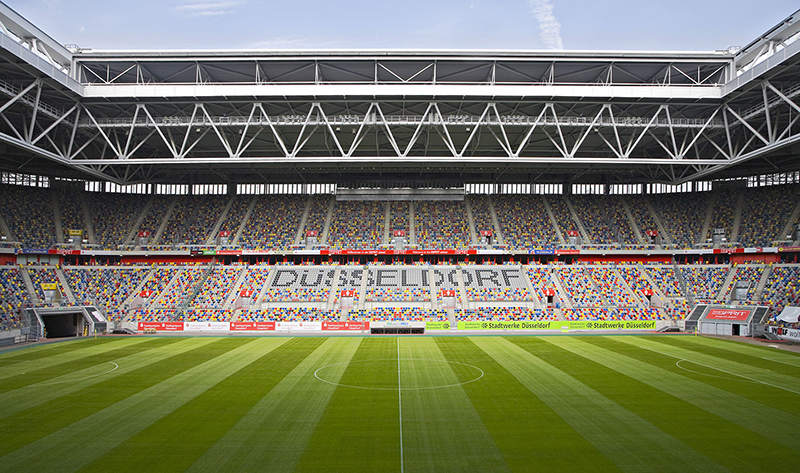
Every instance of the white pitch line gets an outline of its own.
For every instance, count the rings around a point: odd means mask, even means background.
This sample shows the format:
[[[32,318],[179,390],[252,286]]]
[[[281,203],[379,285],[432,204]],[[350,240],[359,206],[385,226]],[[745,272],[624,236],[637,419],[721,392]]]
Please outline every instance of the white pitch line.
[[[480,375],[470,380],[453,384],[428,386],[426,387],[406,387],[401,389],[407,391],[419,391],[441,389],[461,386],[478,381],[485,376],[485,372],[476,366],[464,363],[448,361],[420,358],[405,358],[401,360],[408,361],[444,362],[451,364],[456,364],[472,368],[480,372]],[[396,388],[349,385],[330,381],[321,377],[319,373],[327,368],[334,366],[347,364],[360,363],[357,361],[355,362],[351,361],[331,364],[323,366],[315,370],[314,375],[316,379],[322,382],[336,386],[357,389],[373,390],[384,391],[393,390]],[[369,360],[363,360],[359,362],[371,362],[396,361],[389,359],[373,359]]]
[[[716,367],[703,364],[698,362],[683,358],[656,350],[640,346],[639,348],[645,349],[651,351],[667,356],[678,359],[681,361],[686,361],[715,370],[719,371],[751,381],[769,386],[789,392],[800,395],[800,392],[796,391],[777,385],[776,385],[752,378],[736,373],[732,372]]]
[[[105,362],[113,365],[115,367],[108,371],[102,373],[96,374],[74,379],[69,379],[53,381],[45,381],[25,386],[7,392],[3,394],[5,394],[18,391],[29,388],[35,387],[48,386],[66,383],[81,381],[108,374],[117,370],[119,366],[116,362]]]
[[[800,364],[797,364],[779,360],[777,359],[772,358],[762,357],[762,359],[788,365],[796,367],[800,367]]]
[[[401,473],[405,472],[404,471],[403,446],[403,431],[402,408],[402,394],[401,381],[400,374],[401,376],[400,367],[400,350],[399,343],[400,337],[397,337],[397,351],[398,373],[398,390],[399,412],[399,423],[400,445],[400,459]]]

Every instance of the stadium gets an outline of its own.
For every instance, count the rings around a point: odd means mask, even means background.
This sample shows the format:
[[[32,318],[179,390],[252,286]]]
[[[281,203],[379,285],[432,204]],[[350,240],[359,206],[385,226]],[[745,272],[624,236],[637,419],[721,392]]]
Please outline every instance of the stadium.
[[[619,51],[349,50],[95,50],[61,44],[4,3],[0,7],[0,348],[0,471],[795,471],[800,445],[800,350],[800,184],[800,9],[743,47],[706,52]]]

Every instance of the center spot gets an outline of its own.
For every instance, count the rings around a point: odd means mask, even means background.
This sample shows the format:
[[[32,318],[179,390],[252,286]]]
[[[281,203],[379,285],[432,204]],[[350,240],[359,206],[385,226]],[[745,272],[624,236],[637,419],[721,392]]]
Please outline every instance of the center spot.
[[[484,371],[473,365],[451,361],[414,358],[401,358],[399,366],[400,371],[402,391],[439,389],[460,386],[480,380],[484,375]],[[398,391],[398,359],[363,360],[338,363],[328,365],[318,368],[313,375],[319,380],[326,383],[342,387],[361,389]],[[336,382],[346,368],[357,376],[349,376],[349,382]]]

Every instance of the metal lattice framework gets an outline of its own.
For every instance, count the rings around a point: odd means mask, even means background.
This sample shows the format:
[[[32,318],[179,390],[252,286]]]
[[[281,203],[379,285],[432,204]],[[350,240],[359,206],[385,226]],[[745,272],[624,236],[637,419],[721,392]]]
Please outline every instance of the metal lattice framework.
[[[679,183],[703,177],[722,177],[799,167],[796,146],[800,136],[798,23],[788,20],[738,53],[468,53],[354,52],[304,53],[74,53],[68,77],[61,68],[48,74],[13,48],[0,50],[0,140],[17,150],[0,159],[0,168],[44,171],[52,161],[64,166],[58,173],[112,180],[118,183],[198,181],[227,182],[451,179],[484,182],[610,181]]]

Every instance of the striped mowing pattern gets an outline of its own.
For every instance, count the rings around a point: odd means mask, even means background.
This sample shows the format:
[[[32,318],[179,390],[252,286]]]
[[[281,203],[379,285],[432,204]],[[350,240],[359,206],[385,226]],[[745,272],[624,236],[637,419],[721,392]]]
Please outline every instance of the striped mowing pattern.
[[[228,337],[147,337],[86,339],[0,352],[0,471],[115,471],[269,471],[588,471],[659,472],[796,471],[795,460],[800,452],[800,355],[741,343],[691,336],[483,336],[475,337]]]

